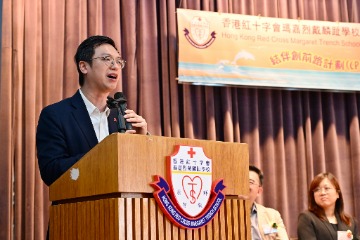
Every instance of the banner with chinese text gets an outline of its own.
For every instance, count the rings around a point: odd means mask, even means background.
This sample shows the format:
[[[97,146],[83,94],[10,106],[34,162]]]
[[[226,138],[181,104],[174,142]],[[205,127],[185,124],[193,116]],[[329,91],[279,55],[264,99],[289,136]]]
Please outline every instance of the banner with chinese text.
[[[311,89],[321,89],[347,91],[360,91],[360,24],[336,22],[301,20],[296,20],[211,12],[181,9],[177,9],[179,52],[178,81],[182,83],[188,83],[204,85],[227,85],[250,86]]]

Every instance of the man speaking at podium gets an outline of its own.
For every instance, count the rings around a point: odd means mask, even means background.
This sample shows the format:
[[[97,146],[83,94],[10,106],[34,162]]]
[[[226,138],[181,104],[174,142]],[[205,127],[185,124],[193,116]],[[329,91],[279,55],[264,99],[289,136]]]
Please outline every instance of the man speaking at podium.
[[[103,139],[110,134],[118,131],[118,126],[119,118],[118,109],[109,109],[107,103],[109,94],[115,90],[119,80],[121,70],[125,66],[125,62],[121,57],[114,42],[111,38],[104,36],[91,36],[82,42],[79,46],[75,55],[75,60],[79,76],[79,81],[80,89],[71,97],[46,107],[41,112],[39,119],[36,136],[37,153],[40,172],[43,180],[49,186],[56,180],[83,156]],[[124,132],[129,133],[147,134],[147,123],[144,118],[138,115],[132,110],[128,109],[124,109],[122,117],[130,127]]]

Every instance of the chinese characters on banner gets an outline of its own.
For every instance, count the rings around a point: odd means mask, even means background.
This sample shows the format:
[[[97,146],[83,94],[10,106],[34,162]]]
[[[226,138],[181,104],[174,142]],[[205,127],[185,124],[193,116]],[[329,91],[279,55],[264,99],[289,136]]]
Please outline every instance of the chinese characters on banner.
[[[205,85],[228,85],[290,88],[303,89],[321,89],[347,91],[360,91],[360,24],[350,23],[286,19],[261,17],[236,14],[228,14],[193,10],[177,9],[179,48],[179,63],[178,82],[183,83],[189,83]]]

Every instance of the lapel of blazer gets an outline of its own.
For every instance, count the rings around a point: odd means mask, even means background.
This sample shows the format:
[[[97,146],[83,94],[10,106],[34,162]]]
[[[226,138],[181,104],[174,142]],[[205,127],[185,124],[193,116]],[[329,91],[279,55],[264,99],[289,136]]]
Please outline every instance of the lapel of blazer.
[[[73,108],[74,106],[74,110],[72,113],[79,127],[83,133],[85,137],[86,140],[91,148],[98,144],[98,141],[89,115],[84,102],[78,90],[72,98],[71,96],[71,101]]]
[[[353,227],[350,227],[347,225],[342,221],[341,220],[339,215],[337,213],[336,216],[338,223],[338,231],[345,231],[349,230],[353,232],[354,228],[353,230]],[[353,222],[351,226],[354,226],[354,224]]]
[[[110,134],[117,132],[118,132],[117,123],[118,119],[117,121],[117,109],[113,108],[115,109],[110,109],[110,113],[108,117],[108,121],[109,133]]]
[[[265,212],[264,211],[264,207],[262,205],[255,203],[256,205],[257,213],[258,225],[259,231],[261,235],[261,238],[264,239],[265,239],[265,233],[264,235],[263,225],[265,224],[269,224],[265,222],[266,220]]]
[[[331,236],[331,237],[333,240],[337,240],[337,231],[335,231],[334,226],[333,228],[332,224],[327,221],[325,222],[320,220],[322,223],[323,225],[324,223],[325,227],[328,231]]]

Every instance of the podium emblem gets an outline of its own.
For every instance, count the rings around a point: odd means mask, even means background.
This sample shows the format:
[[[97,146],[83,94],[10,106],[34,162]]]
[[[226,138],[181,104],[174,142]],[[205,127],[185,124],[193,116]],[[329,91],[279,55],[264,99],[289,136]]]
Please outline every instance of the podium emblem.
[[[204,209],[207,204],[210,197],[212,181],[212,160],[206,157],[201,147],[197,147],[179,146],[177,153],[169,158],[170,172],[170,186],[177,205],[183,212],[189,216],[194,217],[200,214]]]
[[[151,183],[155,190],[154,196],[158,204],[167,217],[176,225],[183,228],[198,228],[206,225],[215,215],[219,209],[224,199],[224,195],[222,191],[225,187],[222,178],[216,182],[212,183],[212,160],[205,155],[202,147],[182,146],[180,145],[175,147],[173,155],[167,157],[167,167],[169,175],[169,185],[165,179],[158,175],[155,176],[155,182]]]

